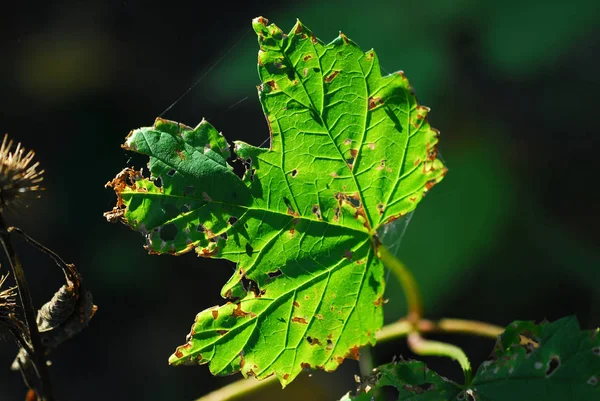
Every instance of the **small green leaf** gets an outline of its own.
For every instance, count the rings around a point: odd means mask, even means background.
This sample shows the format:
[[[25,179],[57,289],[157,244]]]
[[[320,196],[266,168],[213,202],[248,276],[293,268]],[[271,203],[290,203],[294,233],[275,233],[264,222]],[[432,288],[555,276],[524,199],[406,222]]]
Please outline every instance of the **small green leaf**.
[[[370,400],[370,394],[377,394],[375,390],[388,386],[395,387],[399,392],[398,400],[433,401],[467,400],[472,401],[529,401],[533,400],[556,401],[588,401],[600,399],[600,329],[581,332],[575,317],[567,317],[551,323],[543,323],[538,325],[532,322],[518,321],[511,324],[499,337],[490,360],[481,365],[471,385],[465,388],[449,381],[428,370],[423,363],[416,361],[404,361],[381,366],[373,377],[367,378],[356,397],[346,396],[341,400]]]
[[[195,128],[157,118],[154,126],[133,130],[123,147],[150,156],[148,179],[139,171],[125,169],[110,184],[118,195],[117,207],[106,215],[110,221],[120,220],[145,235],[149,252],[161,254],[180,254],[193,250],[200,256],[227,259],[237,264],[237,270],[221,291],[231,302],[198,313],[187,343],[178,348],[168,361],[172,364],[208,364],[212,374],[230,374],[239,371],[262,379],[275,373],[284,386],[293,380],[303,369],[316,368],[332,371],[346,358],[358,359],[358,348],[375,342],[375,333],[383,324],[384,268],[377,256],[377,229],[414,209],[428,190],[443,178],[446,169],[437,157],[438,132],[429,127],[426,117],[428,109],[418,105],[406,78],[400,72],[382,78],[376,54],[372,50],[364,52],[343,34],[327,46],[299,21],[288,35],[259,17],[252,22],[259,39],[260,100],[270,128],[271,142],[269,150],[235,141],[234,152],[248,169],[240,180],[227,161],[229,151],[225,139],[205,120]]]

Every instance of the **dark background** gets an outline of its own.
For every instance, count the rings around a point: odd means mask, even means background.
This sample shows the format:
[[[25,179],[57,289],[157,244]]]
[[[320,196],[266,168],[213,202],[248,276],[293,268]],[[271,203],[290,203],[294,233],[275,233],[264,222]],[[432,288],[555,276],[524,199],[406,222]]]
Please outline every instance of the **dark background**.
[[[115,195],[103,185],[126,165],[130,157],[120,146],[130,129],[152,124],[153,120],[193,84],[197,84],[163,116],[195,126],[204,116],[230,140],[241,139],[258,146],[269,134],[256,94],[256,39],[250,27],[251,19],[262,14],[289,32],[297,16],[327,43],[341,30],[366,50],[374,46],[385,72],[404,70],[422,103],[432,108],[429,121],[442,132],[440,151],[450,170],[443,182],[431,192],[416,211],[401,242],[401,259],[413,270],[424,296],[428,316],[479,319],[502,325],[518,319],[551,320],[575,313],[584,329],[600,326],[600,248],[597,174],[600,38],[598,1],[505,0],[497,3],[473,0],[282,2],[166,2],[154,4],[138,1],[13,2],[2,11],[0,74],[0,130],[35,151],[45,173],[45,192],[26,209],[6,217],[10,224],[17,225],[79,267],[100,308],[89,328],[54,352],[51,369],[57,400],[192,400],[238,377],[212,378],[206,366],[170,368],[166,359],[185,339],[197,311],[220,303],[219,290],[234,270],[229,264],[188,255],[182,257],[148,256],[142,247],[144,238],[121,225],[109,225],[101,214],[114,206]],[[359,364],[347,360],[336,373],[302,377],[283,392],[275,386],[252,399],[333,400],[352,388]],[[48,260],[16,241],[38,307],[61,285],[61,274]],[[8,370],[17,348],[7,339],[0,341],[0,400],[23,400],[25,389],[19,374]],[[467,337],[435,336],[462,346],[476,366],[487,357],[493,344],[488,340]],[[392,279],[387,290],[386,320],[392,321],[406,312],[402,291]],[[376,347],[373,355],[377,363],[389,362],[394,355],[412,356],[401,341]],[[426,358],[430,366],[459,381],[459,366],[439,358]],[[140,158],[131,161],[140,168]]]

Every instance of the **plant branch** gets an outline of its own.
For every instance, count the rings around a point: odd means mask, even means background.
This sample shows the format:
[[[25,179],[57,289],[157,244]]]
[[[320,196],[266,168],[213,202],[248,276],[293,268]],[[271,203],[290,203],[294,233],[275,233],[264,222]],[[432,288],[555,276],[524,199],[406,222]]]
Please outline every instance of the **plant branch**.
[[[437,341],[427,340],[423,338],[419,332],[413,331],[408,336],[408,344],[411,350],[416,354],[423,356],[443,356],[451,358],[459,363],[464,373],[465,377],[466,385],[470,385],[472,371],[469,359],[468,358],[462,349],[454,345]]]
[[[53,401],[51,382],[46,363],[45,352],[37,326],[36,313],[28,287],[23,269],[19,259],[12,245],[10,235],[6,228],[2,214],[0,212],[0,238],[16,281],[25,319],[28,329],[33,352],[30,357],[33,362],[40,380],[40,394],[38,395],[42,401]]]
[[[404,264],[393,255],[389,251],[383,244],[379,244],[378,247],[379,257],[386,267],[391,270],[399,281],[404,291],[408,306],[408,319],[413,322],[419,321],[423,314],[423,309],[420,291],[416,282],[412,274]]]

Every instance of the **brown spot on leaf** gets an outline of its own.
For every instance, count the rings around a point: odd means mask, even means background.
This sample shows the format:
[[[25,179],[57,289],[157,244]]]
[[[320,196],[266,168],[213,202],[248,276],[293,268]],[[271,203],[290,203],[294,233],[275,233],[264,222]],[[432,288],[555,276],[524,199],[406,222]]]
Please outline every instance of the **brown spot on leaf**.
[[[287,373],[283,375],[283,379],[287,381],[290,375]]]
[[[384,104],[384,102],[382,98],[377,96],[374,96],[369,98],[369,104],[368,109],[371,110],[383,104]]]
[[[300,307],[300,304],[296,301],[294,301],[293,304],[295,307]]]
[[[340,215],[341,210],[340,207],[336,207],[334,210],[334,221],[337,222],[339,221]]]
[[[344,34],[340,32],[340,37],[341,37],[345,44],[349,44],[350,42],[349,38]]]
[[[273,80],[269,80],[271,81],[267,81],[266,84],[268,84],[271,89],[271,90],[275,90],[279,89],[275,81]]]
[[[427,182],[426,182],[425,186],[427,190],[430,190],[435,184],[436,186],[437,181],[435,180],[431,180]]]
[[[339,71],[335,71],[328,76],[324,78],[325,83],[329,83],[341,72]]]
[[[217,254],[219,249],[216,245],[215,247],[211,249],[210,247],[200,249],[198,255],[204,257],[211,257]]]
[[[359,351],[359,347],[357,346],[355,346],[351,348],[345,356],[345,358],[350,359],[359,360],[360,356]]]
[[[314,44],[318,44],[318,40],[314,34],[311,34],[311,42]]]
[[[181,359],[184,356],[180,349],[182,347],[178,347],[176,350],[175,355],[176,357]]]
[[[383,296],[381,296],[374,301],[374,305],[377,307],[381,305],[383,302]]]
[[[350,261],[352,260],[353,253],[348,249],[347,248],[344,252],[344,258],[345,258]]]
[[[413,162],[414,166],[418,166],[420,162],[420,160],[418,157],[414,162],[414,164]]]
[[[241,304],[238,303],[236,309],[233,310],[233,316],[238,318],[242,317],[243,318],[251,314],[242,310],[241,308]]]
[[[313,56],[309,54],[307,55],[302,59],[305,61],[305,62],[311,59],[312,57]]]
[[[215,309],[211,311],[212,316],[215,321],[218,317],[219,313],[217,309]]]
[[[320,314],[316,314],[315,316],[318,320],[322,320],[323,319],[323,315]]]
[[[368,143],[367,145],[369,149],[374,150],[376,146],[375,147],[375,143]]]
[[[308,324],[308,323],[305,318],[298,317],[294,317],[290,320],[293,322],[303,324]]]
[[[308,363],[303,362],[302,364],[301,362],[301,367],[306,370],[310,370],[311,369],[311,365]]]
[[[217,330],[217,333],[221,336],[222,336],[228,333],[230,331],[228,330]]]

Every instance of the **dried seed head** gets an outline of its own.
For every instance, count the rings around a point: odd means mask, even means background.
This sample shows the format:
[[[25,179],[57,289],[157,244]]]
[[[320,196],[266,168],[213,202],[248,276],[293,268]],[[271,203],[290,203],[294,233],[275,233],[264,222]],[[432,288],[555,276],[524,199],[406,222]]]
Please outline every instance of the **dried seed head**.
[[[38,184],[43,180],[43,170],[37,170],[39,162],[32,163],[35,154],[32,150],[26,152],[19,142],[14,151],[11,151],[13,141],[8,139],[8,135],[5,135],[0,148],[0,210],[7,206],[21,203],[25,198],[33,196],[38,199],[40,191],[44,189]]]
[[[0,325],[3,322],[11,319],[10,316],[15,313],[16,305],[16,287],[10,287],[4,290],[2,288],[8,276],[0,276]]]

